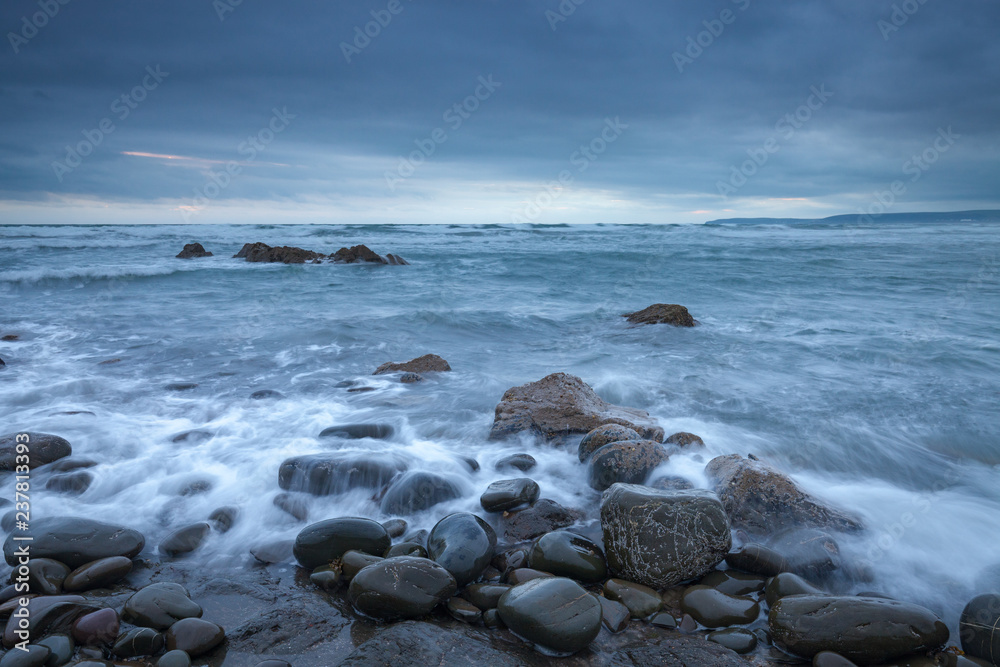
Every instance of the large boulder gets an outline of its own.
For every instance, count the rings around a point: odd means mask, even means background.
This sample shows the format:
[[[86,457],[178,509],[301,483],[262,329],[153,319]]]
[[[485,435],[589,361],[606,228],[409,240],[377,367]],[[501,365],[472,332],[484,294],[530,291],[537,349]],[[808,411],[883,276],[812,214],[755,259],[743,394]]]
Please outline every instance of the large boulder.
[[[857,531],[864,528],[860,519],[825,504],[802,491],[790,478],[768,465],[753,458],[745,459],[736,454],[714,458],[704,470],[712,482],[734,527],[759,535],[771,535],[783,529],[802,526],[843,531]]]
[[[522,431],[529,431],[548,439],[552,439],[574,434],[587,433],[604,424],[619,424],[633,429],[645,438],[662,441],[664,433],[646,411],[614,405],[603,400],[581,378],[563,373],[554,373],[538,381],[508,389],[497,406],[490,439],[500,439]]]
[[[180,253],[175,256],[177,258],[184,259],[208,257],[213,256],[213,253],[205,250],[201,243],[193,243],[185,245]]]
[[[594,452],[608,444],[624,441],[635,441],[642,440],[641,436],[633,429],[617,424],[605,424],[589,432],[581,441],[578,448],[578,457],[581,462],[586,462]]]
[[[615,483],[644,484],[652,471],[661,464],[668,460],[669,454],[665,448],[657,442],[648,440],[615,442],[605,445],[592,454],[589,465],[589,482],[591,487],[599,491],[605,490]]]
[[[357,245],[349,248],[342,247],[330,257],[334,262],[341,263],[371,263],[397,265],[404,265],[409,264],[404,259],[397,255],[389,254],[385,257],[381,256],[364,245]]]
[[[683,327],[694,327],[697,323],[689,313],[686,307],[675,304],[654,304],[642,310],[622,315],[632,324],[668,324]]]
[[[793,595],[776,601],[769,614],[769,629],[776,644],[794,654],[808,659],[823,651],[832,651],[859,664],[881,664],[909,654],[929,651],[943,645],[949,639],[949,629],[930,611],[917,605],[881,598]]]
[[[533,579],[514,586],[499,599],[498,614],[508,628],[521,637],[550,652],[565,655],[574,653],[588,646],[597,636],[600,631],[602,620],[601,604],[576,582],[566,578],[550,577]]]
[[[373,375],[385,374],[395,372],[410,372],[414,373],[441,372],[452,371],[448,362],[440,356],[433,354],[427,354],[405,362],[387,362],[382,364],[374,371]]]
[[[17,531],[16,537],[30,536],[34,539],[29,542],[16,541],[13,534],[7,537],[3,548],[6,561],[13,566],[18,564],[19,555],[15,552],[24,544],[29,544],[31,558],[49,558],[59,561],[73,569],[96,560],[117,556],[133,558],[141,552],[145,545],[143,534],[131,529],[78,517],[48,517],[33,520],[27,532]]]
[[[318,454],[293,457],[284,461],[279,468],[278,480],[280,488],[289,491],[300,491],[319,496],[337,494],[356,488],[378,489],[389,483],[396,475],[406,469],[405,463],[390,456],[359,453],[339,453],[337,454]]]
[[[436,606],[452,597],[457,591],[456,581],[452,574],[440,564],[426,558],[404,556],[386,559],[364,567],[351,581],[349,592],[352,603],[361,612],[369,616],[384,620],[404,618],[418,618],[427,614]]]
[[[46,464],[71,455],[72,451],[70,443],[62,437],[50,434],[31,432],[19,432],[0,436],[0,470],[14,471],[17,465],[25,463],[25,459],[17,460],[19,455],[28,457],[27,462],[33,468]],[[18,445],[22,446],[19,452]]]
[[[497,540],[494,530],[478,516],[468,513],[454,513],[440,520],[432,529],[427,540],[427,551],[429,558],[439,564],[451,573],[460,587],[477,580],[493,558]]]
[[[732,545],[730,526],[721,502],[715,494],[705,490],[659,491],[646,487],[627,484],[616,484],[604,493],[601,506],[601,518],[605,550],[609,568],[624,579],[659,589],[704,575],[725,558]]]
[[[407,515],[422,511],[442,502],[463,496],[463,490],[457,482],[434,473],[424,472],[410,472],[399,477],[387,490],[380,503],[380,510],[387,515]]]
[[[279,262],[288,264],[293,263],[303,263],[307,261],[320,260],[324,258],[323,254],[296,247],[285,246],[273,247],[261,242],[245,243],[238,253],[233,258],[243,258],[248,262],[261,262],[268,263]]]
[[[380,556],[390,547],[392,541],[382,525],[369,519],[347,517],[323,521],[309,525],[297,535],[293,549],[293,555],[302,567],[311,570],[340,558],[348,551],[353,550]]]

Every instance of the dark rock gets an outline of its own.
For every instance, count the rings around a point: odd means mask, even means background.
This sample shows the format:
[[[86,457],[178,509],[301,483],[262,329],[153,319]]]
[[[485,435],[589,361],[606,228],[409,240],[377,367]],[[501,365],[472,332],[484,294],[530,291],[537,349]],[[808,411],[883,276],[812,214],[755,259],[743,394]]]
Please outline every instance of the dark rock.
[[[289,560],[293,557],[294,540],[279,540],[264,543],[253,546],[250,550],[251,555],[258,561],[265,564],[270,564],[283,562]]]
[[[963,649],[968,655],[988,661],[995,665],[1000,665],[1000,594],[986,594],[975,597],[967,604],[962,613],[959,625],[960,635]]]
[[[197,242],[195,243],[185,244],[181,252],[174,257],[184,259],[208,257],[213,256],[213,253],[206,251],[202,244]]]
[[[689,313],[686,307],[675,304],[654,304],[642,310],[623,315],[631,324],[668,324],[680,327],[694,327],[697,323]]]
[[[645,411],[613,405],[604,401],[581,378],[557,372],[538,381],[507,389],[495,411],[495,418],[489,439],[501,439],[522,431],[529,431],[548,439],[552,439],[579,433],[587,433],[604,424],[613,423],[628,426],[647,439],[662,440],[663,432]]]
[[[586,462],[595,451],[608,444],[624,441],[637,441],[642,439],[638,432],[628,427],[612,423],[597,427],[591,431],[582,439],[578,448],[578,454],[580,462]]]
[[[826,651],[822,651],[814,656],[812,662],[813,667],[856,667],[855,663],[834,652]],[[934,667],[938,667],[935,661],[931,661]]]
[[[190,657],[186,652],[179,650],[175,650],[163,654],[156,663],[156,667],[191,667],[191,661]],[[285,665],[289,665],[283,661],[266,661],[269,662],[277,662]],[[258,666],[265,663],[259,663]]]
[[[188,382],[179,382],[175,383],[170,383],[164,386],[165,389],[171,391],[188,391],[198,387],[199,385],[198,383]]]
[[[339,667],[381,667],[386,666],[411,667],[466,667],[475,666],[506,667],[524,667],[525,661],[512,653],[510,648],[495,644],[488,633],[466,626],[443,627],[434,623],[411,621],[404,621],[390,626],[356,648],[344,661],[339,663]]]
[[[439,604],[452,597],[457,590],[456,581],[450,572],[433,560],[411,557],[400,557],[384,560],[364,568],[351,581],[349,592],[351,600],[357,610],[371,617],[386,620],[402,618],[416,618],[426,615]]]
[[[81,616],[74,621],[72,628],[72,637],[79,645],[99,645],[108,644],[114,641],[118,635],[120,627],[120,621],[116,610],[107,608]]]
[[[372,375],[378,375],[396,372],[412,373],[445,372],[452,370],[448,362],[439,356],[432,354],[427,354],[406,362],[386,362],[379,366]]]
[[[718,644],[739,654],[746,654],[755,650],[758,643],[757,637],[751,632],[745,629],[733,628],[720,630],[709,633],[706,637],[707,640]]]
[[[278,479],[279,487],[287,491],[299,491],[319,496],[338,494],[356,488],[378,489],[385,485],[399,473],[406,469],[405,463],[391,456],[357,453],[338,453],[336,454],[318,454],[293,457],[286,460],[280,465]]]
[[[395,432],[394,426],[387,424],[357,423],[355,424],[346,424],[329,427],[320,432],[319,437],[335,437],[347,439],[360,439],[364,438],[381,439],[386,439],[392,437]]]
[[[33,558],[50,558],[62,562],[73,569],[93,561],[113,556],[135,557],[144,547],[145,541],[142,535],[134,530],[77,517],[46,517],[32,521],[30,530],[25,534],[32,536],[31,553]],[[17,565],[16,549],[21,545],[9,535],[4,545],[5,558],[9,565]]]
[[[125,578],[131,572],[133,564],[131,559],[123,556],[117,556],[97,560],[86,564],[77,568],[68,574],[62,584],[64,590],[68,592],[86,591],[92,589],[109,587]]]
[[[482,619],[482,613],[478,607],[459,597],[453,597],[447,601],[446,607],[450,615],[458,621],[470,624],[476,624]]]
[[[670,475],[655,479],[645,485],[654,489],[662,491],[681,491],[693,489],[696,487],[688,480],[680,476]]]
[[[422,545],[410,542],[403,542],[392,546],[385,552],[384,557],[389,558],[397,556],[413,556],[426,558],[427,554],[426,550]]]
[[[480,469],[480,465],[478,461],[474,458],[465,456],[458,456],[457,459],[464,465],[465,465],[469,472],[478,472]]]
[[[340,558],[349,550],[355,550],[374,555],[381,555],[391,545],[391,540],[383,527],[375,521],[363,518],[339,518],[318,522],[306,527],[297,535],[293,549],[294,556],[302,567],[311,570]]]
[[[180,528],[168,535],[158,546],[160,553],[173,557],[184,556],[194,551],[200,546],[211,531],[211,526],[206,522],[200,522]]]
[[[716,589],[728,595],[740,596],[752,594],[763,590],[765,586],[765,578],[733,570],[715,570],[702,577],[698,584]]]
[[[403,542],[409,542],[418,544],[426,547],[427,538],[429,533],[426,529],[418,529],[420,530],[413,531],[407,534],[403,538]]]
[[[656,441],[643,440],[641,441],[627,441],[608,444],[595,451],[591,457],[589,467],[589,481],[592,488],[602,491],[617,483],[642,484],[656,467],[668,460],[670,454]]]
[[[510,589],[511,585],[487,583],[467,585],[462,592],[461,596],[473,604],[482,611],[486,611],[497,607],[500,597]]]
[[[95,477],[89,472],[83,471],[69,473],[56,475],[47,480],[45,486],[46,490],[69,495],[79,495],[85,492],[89,487]]]
[[[876,598],[839,597],[796,595],[780,599],[771,609],[768,620],[771,634],[777,646],[796,655],[810,658],[822,651],[833,651],[859,664],[878,664],[913,653],[928,651],[942,645],[948,640],[949,630],[931,611],[913,604]]]
[[[201,607],[191,599],[186,589],[178,584],[166,582],[162,582],[149,585],[136,592],[126,601],[122,615],[124,620],[134,625],[161,630],[167,629],[179,620],[199,617],[203,614]]]
[[[406,521],[402,519],[397,518],[395,519],[391,519],[381,524],[391,538],[396,538],[401,536],[406,532],[408,525]]]
[[[495,462],[494,468],[499,471],[518,470],[525,473],[535,467],[537,463],[533,456],[526,453],[518,453],[501,458]]]
[[[576,522],[580,515],[576,512],[568,509],[549,499],[540,499],[529,508],[506,515],[501,520],[505,540],[512,542],[518,542],[531,539],[548,532],[569,526]]]
[[[505,625],[522,638],[549,651],[560,654],[572,654],[588,646],[598,635],[602,622],[602,608],[597,599],[570,579],[554,577],[537,579],[515,586],[500,598],[498,612]]]
[[[861,521],[842,511],[828,506],[800,490],[790,478],[758,460],[744,459],[736,454],[714,458],[706,467],[706,473],[712,481],[734,527],[744,529],[753,534],[771,535],[786,528],[803,526],[844,531],[856,531],[862,529]]]
[[[543,535],[534,542],[528,554],[528,564],[530,568],[550,573],[556,576],[575,579],[585,583],[595,583],[603,580],[607,572],[604,554],[598,545],[579,535],[565,531],[553,531]]]
[[[7,653],[0,662],[0,667],[44,667],[52,654],[49,648],[38,644],[30,644],[25,647],[25,650],[13,650]]]
[[[625,604],[632,618],[642,619],[650,617],[662,608],[662,600],[657,591],[648,587],[619,579],[613,578],[606,581],[603,588],[604,596],[609,599]]]
[[[734,596],[728,595],[710,587],[696,585],[686,589],[681,599],[681,609],[684,613],[689,614],[702,625],[711,628],[716,628],[749,624],[756,620],[760,613],[760,605],[750,597]]]
[[[79,595],[63,595],[61,596],[39,596],[28,599],[26,617],[28,621],[26,629],[18,619],[12,616],[4,629],[3,641],[4,647],[11,648],[25,638],[17,635],[17,630],[27,630],[30,639],[38,639],[49,634],[69,634],[72,624],[78,617],[98,610],[98,608]]]
[[[665,439],[663,443],[677,445],[678,447],[699,446],[704,446],[704,441],[700,436],[686,432],[679,432],[673,434]]]
[[[726,563],[732,568],[767,577],[772,577],[783,572],[789,571],[789,564],[783,556],[772,549],[756,543],[751,543],[743,546],[726,555]]]
[[[63,473],[76,471],[82,469],[94,467],[98,465],[96,461],[89,459],[73,457],[67,457],[59,460],[49,465],[47,470],[53,473]]]
[[[507,573],[506,579],[506,583],[511,586],[515,586],[534,579],[545,578],[552,578],[555,576],[550,573],[537,570],[524,567],[526,568],[516,568]]]
[[[55,435],[32,432],[18,432],[0,436],[0,470],[14,471],[17,465],[25,463],[17,459],[18,453],[17,449],[19,444],[24,445],[22,455],[28,455],[27,461],[31,469],[50,463],[71,455],[72,451],[70,443],[65,439]]]
[[[519,507],[523,505],[529,505],[538,499],[540,491],[538,484],[529,478],[518,478],[516,479],[501,480],[491,483],[481,497],[480,502],[484,510],[488,512],[501,512]]]
[[[299,521],[305,521],[308,517],[308,507],[305,501],[300,497],[287,493],[281,493],[276,495],[273,501],[274,506],[277,507]]]
[[[280,399],[285,398],[285,395],[278,391],[269,389],[265,389],[254,391],[249,398],[253,400]]]
[[[654,615],[649,619],[649,623],[654,626],[672,630],[677,629],[678,625],[676,619],[668,612],[661,612]]]
[[[311,583],[324,590],[335,590],[340,587],[342,580],[342,567],[336,564],[317,567],[310,575],[310,579]]]
[[[381,264],[390,264],[389,260],[379,255],[364,245],[357,245],[349,248],[345,247],[341,248],[330,257],[334,262],[341,263],[358,263],[363,262]],[[395,259],[394,264],[406,264],[406,262],[397,256],[394,256]]]
[[[35,643],[39,646],[44,646],[52,652],[44,664],[46,667],[59,667],[69,662],[73,655],[75,647],[73,642],[70,636],[63,634],[53,634]]]
[[[781,532],[770,539],[767,546],[784,557],[790,571],[813,580],[819,580],[840,567],[841,561],[839,546],[832,536],[814,528],[793,528]]]
[[[401,383],[415,383],[423,381],[424,379],[422,376],[416,373],[405,373],[401,375],[400,380]]]
[[[226,637],[223,628],[214,623],[198,618],[187,618],[176,622],[165,632],[165,643],[167,651],[182,650],[192,657],[196,657],[206,654],[221,644]]]
[[[792,595],[805,595],[818,596],[825,595],[825,593],[800,577],[792,573],[786,572],[777,575],[766,582],[765,597],[768,607],[773,607],[781,598]]]
[[[380,503],[380,510],[386,515],[406,515],[425,510],[439,503],[461,497],[463,492],[456,483],[442,476],[427,472],[410,472],[399,477],[387,490]]]
[[[704,490],[665,492],[634,485],[616,484],[604,493],[601,508],[601,522],[606,556],[610,570],[627,580],[660,589],[704,575],[722,561],[731,546],[731,535],[727,517],[716,495]]]
[[[344,553],[340,560],[341,571],[344,578],[349,582],[359,572],[366,567],[384,560],[381,555],[375,555],[352,549]]]
[[[245,244],[233,258],[243,258],[249,262],[280,262],[288,264],[295,263],[299,264],[318,259],[322,259],[326,256],[319,253],[296,247],[284,246],[272,247],[260,242]]]
[[[70,568],[58,561],[46,558],[31,558],[27,566],[28,574],[27,579],[30,592],[45,595],[58,595],[62,592],[64,581],[70,572]]]
[[[446,569],[454,576],[458,586],[461,587],[476,580],[493,558],[496,545],[496,535],[492,528],[479,517],[468,513],[454,513],[440,520],[431,531],[428,538],[427,551],[429,558],[436,562]]]
[[[214,437],[214,433],[203,430],[190,430],[178,434],[171,438],[171,442],[187,442],[196,443],[206,441]]]
[[[223,533],[227,532],[235,523],[239,514],[239,508],[232,506],[224,506],[215,510],[209,515],[208,520],[218,532]]]
[[[490,609],[482,613],[482,617],[484,626],[490,629],[499,629],[503,627],[503,624],[497,609]]]
[[[612,633],[618,633],[625,629],[628,625],[631,617],[629,609],[621,603],[604,597],[597,597],[602,609],[602,622],[607,629]]]

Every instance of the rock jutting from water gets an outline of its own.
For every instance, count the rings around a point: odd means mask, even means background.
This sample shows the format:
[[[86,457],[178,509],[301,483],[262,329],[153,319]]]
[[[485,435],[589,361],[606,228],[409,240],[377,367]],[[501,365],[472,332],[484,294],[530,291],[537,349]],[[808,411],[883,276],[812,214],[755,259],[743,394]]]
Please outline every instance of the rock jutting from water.
[[[437,504],[463,496],[462,488],[456,481],[431,472],[410,472],[402,475],[390,485],[380,503],[380,510],[386,515],[407,515],[428,509]]]
[[[732,540],[728,518],[716,494],[703,490],[694,490],[667,492],[630,484],[616,484],[604,493],[601,505],[601,519],[606,557],[610,570],[624,579],[660,589],[704,575],[722,561],[731,548]]]
[[[618,424],[606,424],[592,430],[584,436],[578,447],[578,456],[581,463],[586,462],[594,452],[608,444],[624,441],[637,441],[643,439],[634,429]]]
[[[408,263],[402,257],[390,253],[384,257],[374,252],[364,245],[357,245],[350,247],[342,247],[330,256],[330,260],[337,263],[345,263],[349,264],[358,263],[367,263],[397,265],[407,265]]]
[[[685,307],[677,304],[654,304],[638,311],[621,315],[631,324],[667,324],[679,327],[694,327],[697,323]]]
[[[232,257],[244,259],[248,262],[298,264],[322,259],[326,256],[320,253],[296,247],[288,246],[273,247],[261,242],[247,243]]]
[[[182,250],[174,257],[181,259],[187,259],[209,257],[213,256],[213,253],[206,251],[202,244],[196,242],[194,243],[185,244]]]
[[[365,453],[345,452],[343,453],[302,455],[286,459],[279,468],[278,483],[280,488],[287,491],[299,491],[318,496],[334,495],[357,488],[380,489],[407,468],[405,462],[390,456]]]
[[[535,481],[528,478],[518,478],[514,479],[502,480],[491,483],[480,497],[480,504],[486,512],[501,512],[513,509],[525,505],[530,505],[538,499],[540,492],[539,486]]]
[[[610,443],[595,451],[589,459],[589,482],[591,487],[602,492],[615,483],[643,484],[654,469],[668,460],[670,455],[664,447],[655,441],[647,440],[639,440]]]
[[[397,372],[409,373],[447,372],[452,370],[448,362],[440,356],[433,354],[425,354],[425,355],[412,359],[406,362],[387,362],[382,364],[374,371],[373,375],[378,375]]]
[[[489,436],[491,440],[502,439],[520,432],[527,431],[550,440],[574,434],[585,434],[602,425],[612,423],[627,426],[646,438],[661,441],[663,437],[663,431],[646,411],[614,405],[603,400],[581,378],[563,373],[554,373],[538,381],[507,389],[495,410],[495,419]]]
[[[846,531],[857,531],[864,528],[860,520],[825,504],[802,491],[791,479],[763,462],[734,454],[715,458],[708,463],[705,470],[726,510],[734,527],[744,529],[755,535],[772,535],[785,528],[808,527]]]

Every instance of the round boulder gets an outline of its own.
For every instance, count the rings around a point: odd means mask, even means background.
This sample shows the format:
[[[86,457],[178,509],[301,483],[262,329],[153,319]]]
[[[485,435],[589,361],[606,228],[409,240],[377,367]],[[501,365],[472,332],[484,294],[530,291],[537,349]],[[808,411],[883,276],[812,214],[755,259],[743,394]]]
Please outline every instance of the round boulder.
[[[960,619],[959,627],[963,650],[971,656],[992,662],[995,665],[1000,664],[1000,595],[996,594],[979,595],[969,602],[964,609]]]
[[[633,429],[619,424],[609,423],[598,427],[592,430],[581,440],[578,450],[578,457],[581,462],[586,462],[594,452],[607,444],[624,441],[636,441],[644,439]]]
[[[311,570],[341,557],[346,551],[353,550],[380,556],[390,547],[391,541],[384,527],[375,521],[363,518],[337,518],[310,524],[297,535],[293,548],[293,555],[302,567]]]
[[[531,547],[528,557],[529,568],[553,574],[558,577],[566,577],[586,583],[595,583],[603,580],[606,575],[605,557],[600,547],[582,536],[566,531],[553,531],[539,537]]]
[[[427,614],[439,604],[451,598],[457,591],[456,581],[450,572],[440,565],[429,559],[414,557],[395,557],[375,563],[364,568],[352,579],[349,589],[351,602],[359,612],[378,619],[389,620],[404,618],[418,618]]]
[[[538,484],[530,478],[518,478],[514,479],[502,480],[491,483],[481,497],[480,502],[484,510],[488,512],[503,512],[524,505],[529,505],[538,499],[540,492]]]
[[[477,579],[493,558],[496,545],[496,535],[492,528],[479,517],[468,513],[454,513],[440,520],[429,533],[427,544],[427,551],[429,558],[448,570],[455,578],[457,585],[461,587]]]
[[[669,458],[669,453],[657,442],[647,440],[618,442],[605,445],[593,453],[590,461],[589,481],[592,488],[602,491],[616,483],[643,484],[653,470]]]
[[[552,577],[534,579],[514,586],[499,599],[498,614],[505,625],[516,634],[548,652],[564,655],[572,654],[588,646],[597,636],[600,631],[602,620],[602,611],[600,603],[577,583],[567,578]]]

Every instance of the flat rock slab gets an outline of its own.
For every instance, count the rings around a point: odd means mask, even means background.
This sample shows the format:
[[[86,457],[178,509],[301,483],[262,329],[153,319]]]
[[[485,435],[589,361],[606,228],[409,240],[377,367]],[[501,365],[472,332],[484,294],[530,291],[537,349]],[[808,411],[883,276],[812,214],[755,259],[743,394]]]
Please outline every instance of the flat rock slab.
[[[526,430],[547,439],[553,439],[575,434],[585,434],[605,424],[618,424],[632,429],[648,440],[662,441],[664,432],[644,410],[614,405],[603,400],[581,378],[563,373],[555,373],[535,382],[508,389],[497,406],[489,439],[498,440]]]
[[[446,372],[452,370],[448,362],[440,356],[432,354],[427,354],[420,357],[404,362],[387,362],[379,366],[372,375],[378,375],[395,372],[414,373],[439,372]]]

